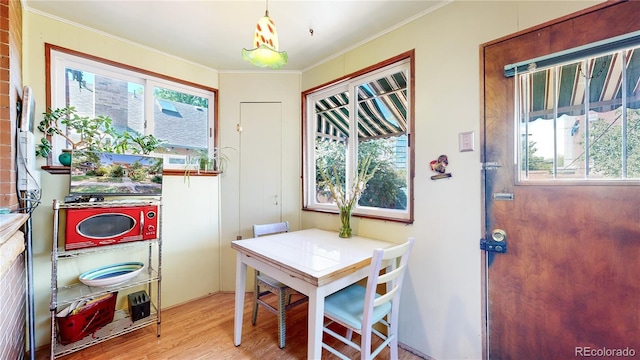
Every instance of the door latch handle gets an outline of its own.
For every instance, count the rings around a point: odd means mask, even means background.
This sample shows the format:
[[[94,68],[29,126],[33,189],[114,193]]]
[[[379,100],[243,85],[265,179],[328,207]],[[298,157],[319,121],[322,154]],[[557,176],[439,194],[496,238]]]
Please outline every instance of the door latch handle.
[[[491,234],[491,240],[483,239],[480,240],[480,249],[488,252],[505,253],[507,252],[507,236],[505,231],[501,229],[494,229]]]

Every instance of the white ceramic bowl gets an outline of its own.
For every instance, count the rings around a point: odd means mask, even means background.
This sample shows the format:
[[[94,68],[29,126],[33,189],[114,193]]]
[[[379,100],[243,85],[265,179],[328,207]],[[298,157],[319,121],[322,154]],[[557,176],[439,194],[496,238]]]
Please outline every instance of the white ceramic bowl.
[[[121,284],[137,276],[144,268],[144,263],[140,262],[124,262],[122,263],[114,264],[94,269],[83,273],[79,276],[79,280],[86,285],[100,287],[112,286]]]

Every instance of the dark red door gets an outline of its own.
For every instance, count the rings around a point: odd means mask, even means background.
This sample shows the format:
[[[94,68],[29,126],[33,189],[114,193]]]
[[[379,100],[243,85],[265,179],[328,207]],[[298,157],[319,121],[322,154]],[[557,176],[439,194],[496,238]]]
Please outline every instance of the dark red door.
[[[504,66],[627,33],[640,30],[640,1],[604,4],[515,35],[486,44],[481,49],[484,99],[483,162],[497,164],[484,172],[484,228],[488,239],[495,230],[497,238],[506,234],[507,253],[485,253],[485,285],[487,356],[491,359],[559,359],[617,357],[640,358],[640,188],[638,181],[622,181],[605,184],[578,181],[565,185],[518,182],[514,151],[514,79],[505,77]]]

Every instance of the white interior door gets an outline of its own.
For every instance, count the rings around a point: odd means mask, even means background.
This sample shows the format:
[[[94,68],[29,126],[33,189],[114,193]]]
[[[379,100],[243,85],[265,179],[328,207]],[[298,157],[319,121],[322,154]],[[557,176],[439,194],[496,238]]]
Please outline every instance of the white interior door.
[[[241,102],[239,135],[240,153],[240,191],[239,195],[240,207],[240,227],[239,232],[243,238],[249,238],[253,236],[252,228],[253,224],[279,222],[282,218],[281,204],[282,192],[282,130],[282,103],[275,103]]]

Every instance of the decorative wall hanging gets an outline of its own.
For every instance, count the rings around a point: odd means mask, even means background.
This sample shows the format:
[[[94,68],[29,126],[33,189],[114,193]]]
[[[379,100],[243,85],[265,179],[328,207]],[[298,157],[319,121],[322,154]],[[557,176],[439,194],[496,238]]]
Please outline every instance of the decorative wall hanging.
[[[436,180],[440,179],[449,178],[452,176],[451,173],[446,173],[446,167],[448,164],[448,159],[447,155],[440,155],[437,160],[432,160],[430,163],[431,170],[438,174],[431,176],[431,180]]]

